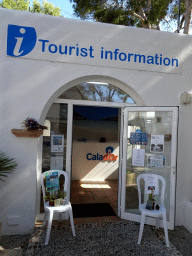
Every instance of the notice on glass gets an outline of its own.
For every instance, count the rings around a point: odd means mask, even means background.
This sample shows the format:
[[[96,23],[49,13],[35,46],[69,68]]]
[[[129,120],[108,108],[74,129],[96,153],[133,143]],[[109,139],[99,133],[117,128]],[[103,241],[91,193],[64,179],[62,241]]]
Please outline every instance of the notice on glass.
[[[147,133],[131,132],[130,135],[130,144],[143,145],[147,145],[148,134]]]
[[[51,152],[63,152],[64,144],[64,135],[52,135],[51,138]]]
[[[164,151],[164,135],[151,135],[151,139],[150,152],[157,153],[163,153]]]
[[[51,157],[50,169],[53,170],[63,170],[63,156],[53,156],[55,157]]]
[[[132,154],[132,166],[140,166],[144,167],[145,151],[145,149],[133,149]]]
[[[158,195],[159,193],[159,191],[158,180],[156,176],[152,174],[150,174],[146,177],[145,184],[145,192],[146,194],[150,194],[151,192],[151,188],[153,189],[154,193],[154,194]]]
[[[166,157],[163,155],[148,155],[147,164],[148,167],[163,168],[165,167],[166,163]]]

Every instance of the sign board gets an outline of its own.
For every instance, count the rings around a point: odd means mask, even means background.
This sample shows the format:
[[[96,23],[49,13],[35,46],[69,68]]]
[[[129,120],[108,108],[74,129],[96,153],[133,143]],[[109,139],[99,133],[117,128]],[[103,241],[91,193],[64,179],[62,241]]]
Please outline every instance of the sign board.
[[[151,34],[148,33],[148,42],[141,42],[142,35],[141,34],[137,41],[137,35],[133,32],[137,31],[126,27],[121,27],[120,34],[115,33],[117,26],[112,26],[94,23],[91,24],[92,28],[91,30],[86,22],[75,21],[70,20],[70,23],[67,19],[59,20],[58,24],[50,22],[48,27],[45,19],[44,19],[35,26],[34,21],[27,25],[25,20],[23,20],[23,24],[19,25],[15,24],[8,24],[7,31],[7,56],[39,60],[89,65],[91,66],[95,65],[107,67],[116,67],[125,69],[144,70],[153,72],[176,73],[181,73],[181,65],[182,61],[179,54],[181,49],[177,47],[173,47],[168,43],[164,42],[157,46],[150,38]],[[122,28],[127,36],[121,39],[123,33]],[[112,37],[108,35],[115,32],[114,36]],[[101,31],[97,37],[97,35],[99,30]],[[50,21],[53,19],[50,16]],[[155,32],[153,30],[153,37]]]

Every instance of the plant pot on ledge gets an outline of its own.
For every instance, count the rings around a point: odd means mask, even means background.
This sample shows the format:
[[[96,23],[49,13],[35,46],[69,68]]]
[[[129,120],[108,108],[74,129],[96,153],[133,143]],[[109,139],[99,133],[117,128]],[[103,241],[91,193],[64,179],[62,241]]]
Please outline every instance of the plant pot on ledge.
[[[40,137],[43,133],[43,130],[35,130],[19,129],[11,129],[11,132],[17,137],[25,137],[32,138],[36,138]]]

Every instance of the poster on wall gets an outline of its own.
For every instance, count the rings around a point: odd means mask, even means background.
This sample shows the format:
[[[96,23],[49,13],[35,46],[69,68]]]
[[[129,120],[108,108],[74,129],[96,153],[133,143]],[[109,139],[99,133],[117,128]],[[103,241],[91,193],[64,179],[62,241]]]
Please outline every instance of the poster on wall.
[[[136,144],[136,133],[135,132],[131,132],[130,135],[130,144]]]
[[[142,133],[142,145],[147,145],[148,139],[148,134],[146,133]]]
[[[51,157],[50,169],[53,170],[63,170],[63,156],[55,156]]]
[[[166,157],[163,155],[148,155],[147,160],[147,166],[150,167],[160,168],[164,168],[166,164]]]
[[[142,131],[141,133],[139,129],[137,132],[136,130],[135,137],[135,144],[137,145],[141,145],[142,143]]]
[[[145,149],[133,149],[132,154],[132,166],[140,166],[144,167],[145,151]]]
[[[154,194],[158,195],[159,193],[159,191],[158,180],[156,176],[152,174],[151,174],[149,175],[148,175],[145,181],[145,192],[146,194],[150,194],[151,192],[151,188],[153,189],[154,193]]]
[[[151,141],[150,148],[150,152],[157,153],[163,153],[164,151],[164,135],[151,135]]]
[[[64,135],[52,135],[51,138],[51,152],[63,152],[64,144]]]
[[[143,145],[147,145],[147,141],[148,135],[147,133],[131,132],[130,135],[130,144]]]

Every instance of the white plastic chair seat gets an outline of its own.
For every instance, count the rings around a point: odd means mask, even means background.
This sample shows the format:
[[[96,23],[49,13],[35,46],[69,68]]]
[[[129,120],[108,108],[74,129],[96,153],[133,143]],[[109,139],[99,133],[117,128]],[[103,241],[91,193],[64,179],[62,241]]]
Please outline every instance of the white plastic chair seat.
[[[166,214],[166,210],[164,206],[160,205],[158,206],[160,207],[159,210],[153,209],[155,210],[151,210],[145,209],[146,207],[146,203],[142,203],[144,204],[139,205],[139,209],[142,213],[148,215],[146,216],[156,217],[160,217],[163,215],[161,214]]]
[[[49,202],[46,202],[44,208],[45,211],[51,211],[64,212],[68,210],[71,206],[71,204],[69,201],[68,204],[64,205],[56,206],[57,207],[49,206]]]
[[[161,199],[161,204],[159,204],[159,210],[153,209],[155,210],[150,210],[146,209],[146,200],[144,200],[144,203],[141,203],[141,195],[140,180],[143,179],[146,183],[146,179],[152,174],[140,174],[137,178],[137,182],[139,201],[139,209],[141,213],[140,231],[139,233],[138,244],[142,243],[141,242],[143,232],[145,221],[146,216],[152,217],[156,218],[156,228],[159,229],[159,217],[162,217],[163,219],[163,223],[165,235],[166,243],[167,247],[169,247],[168,231],[167,226],[166,213],[166,209],[164,206],[164,201],[165,187],[166,183],[164,178],[163,177],[159,175],[153,174],[152,175],[159,180],[161,180],[162,184],[161,194],[160,201]]]

